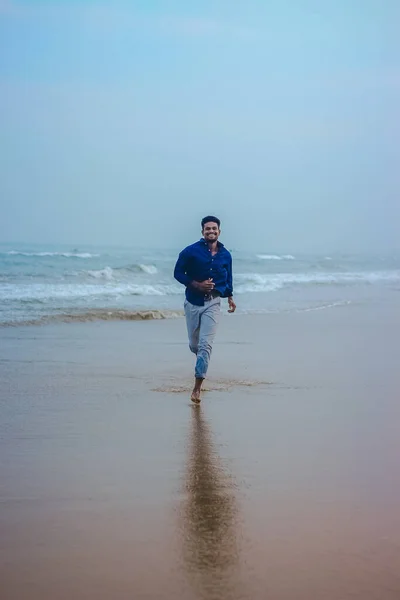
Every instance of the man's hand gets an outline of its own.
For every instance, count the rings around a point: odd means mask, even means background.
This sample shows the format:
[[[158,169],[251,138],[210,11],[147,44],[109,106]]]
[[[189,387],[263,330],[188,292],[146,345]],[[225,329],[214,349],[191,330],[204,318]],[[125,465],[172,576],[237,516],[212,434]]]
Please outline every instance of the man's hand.
[[[236,305],[233,299],[233,297],[229,297],[228,300],[229,310],[228,308],[228,313],[234,313],[236,309]]]
[[[206,294],[210,292],[214,289],[215,285],[212,279],[211,278],[202,282],[192,281],[191,285],[196,289]]]

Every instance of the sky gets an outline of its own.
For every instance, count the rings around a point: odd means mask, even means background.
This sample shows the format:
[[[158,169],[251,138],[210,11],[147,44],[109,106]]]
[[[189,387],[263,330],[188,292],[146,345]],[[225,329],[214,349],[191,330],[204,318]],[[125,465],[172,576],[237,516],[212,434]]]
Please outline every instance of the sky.
[[[398,146],[400,115],[400,3],[396,0],[176,0],[108,1],[0,1],[0,242],[128,245],[175,248],[200,238],[200,218],[213,213],[222,220],[222,240],[232,248],[278,252],[377,252],[400,250],[400,179]]]

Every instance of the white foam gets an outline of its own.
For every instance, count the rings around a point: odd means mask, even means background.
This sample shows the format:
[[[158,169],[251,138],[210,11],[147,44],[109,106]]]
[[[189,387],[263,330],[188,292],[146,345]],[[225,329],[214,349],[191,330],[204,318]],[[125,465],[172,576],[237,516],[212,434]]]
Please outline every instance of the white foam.
[[[238,274],[235,276],[234,289],[236,293],[245,293],[262,292],[275,291],[283,286],[283,283],[279,281],[275,276],[263,275],[256,273],[251,273],[249,274]]]
[[[254,273],[242,274],[237,274],[235,278],[235,292],[240,293],[265,292],[278,290],[287,285],[300,284],[329,285],[347,285],[359,283],[363,284],[371,284],[379,282],[396,282],[400,281],[400,271],[383,271],[381,272],[322,273],[287,273],[265,274]]]
[[[123,296],[137,295],[138,296],[164,296],[168,295],[181,294],[182,290],[181,286],[176,285],[162,285],[126,284],[115,285],[111,284],[51,284],[44,283],[30,284],[19,284],[15,285],[6,283],[0,287],[0,301],[42,302],[47,303],[53,300],[72,299],[90,299],[102,297],[117,298]]]
[[[157,274],[158,272],[157,268],[153,265],[151,265],[139,264],[138,267],[139,267],[141,271],[145,272],[145,273],[153,275],[153,274]]]
[[[183,295],[184,289],[180,284],[174,282],[171,275],[163,281],[158,281],[156,277],[149,283],[148,278],[141,282],[139,278],[119,277],[120,270],[108,266],[98,270],[77,272],[80,276],[84,275],[87,279],[71,281],[65,280],[37,281],[34,284],[32,279],[14,283],[2,280],[0,287],[0,301],[13,302],[28,302],[50,303],[57,300],[80,299],[90,304],[91,299],[102,298],[116,299],[120,297],[139,296],[158,296]],[[273,273],[238,273],[234,275],[234,291],[239,294],[248,293],[265,293],[272,292],[291,285],[361,285],[385,283],[398,285],[400,281],[400,270],[395,270],[386,271],[356,272],[333,272]]]
[[[351,304],[353,303],[349,300],[346,300],[342,301],[338,301],[330,303],[312,307],[309,307],[301,309],[297,309],[297,312],[307,312],[321,310],[338,307],[341,306],[346,306]]]
[[[73,252],[67,252],[63,253],[57,252],[25,252],[12,250],[5,253],[7,255],[16,255],[30,257],[54,257],[77,258],[89,258],[101,256],[98,254],[85,253]]]
[[[111,267],[107,266],[103,269],[99,270],[91,270],[87,271],[88,275],[96,279],[104,279],[110,281],[114,279],[113,274],[113,270]]]
[[[144,273],[154,275],[158,273],[156,266],[150,265],[139,264],[132,267],[121,267],[113,268],[109,266],[97,270],[79,271],[75,271],[73,274],[77,276],[87,275],[91,278],[100,280],[113,281],[115,280],[120,281],[127,281],[133,274]]]
[[[260,254],[256,257],[262,260],[295,260],[295,257],[292,255],[272,255],[264,254]]]

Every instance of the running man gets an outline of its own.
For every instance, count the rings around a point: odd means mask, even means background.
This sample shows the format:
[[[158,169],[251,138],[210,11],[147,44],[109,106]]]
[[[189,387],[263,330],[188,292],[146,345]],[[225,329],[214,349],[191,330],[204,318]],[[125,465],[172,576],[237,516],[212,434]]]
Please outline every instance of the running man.
[[[201,403],[201,388],[208,369],[214,339],[220,314],[221,298],[228,298],[229,313],[235,312],[236,305],[233,299],[232,266],[232,258],[230,253],[218,239],[220,235],[220,220],[214,216],[206,216],[201,223],[203,237],[197,242],[187,247],[180,253],[175,266],[174,277],[186,287],[186,297],[184,305],[189,342],[189,348],[197,357],[195,369],[195,381],[191,399],[194,403]]]

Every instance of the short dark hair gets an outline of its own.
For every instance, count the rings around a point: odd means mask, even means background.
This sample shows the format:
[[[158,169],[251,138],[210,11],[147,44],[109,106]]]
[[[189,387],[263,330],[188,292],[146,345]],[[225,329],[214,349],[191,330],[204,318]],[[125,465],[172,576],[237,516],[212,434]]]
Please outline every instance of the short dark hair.
[[[206,223],[211,222],[215,223],[219,226],[217,227],[220,228],[220,221],[217,217],[209,215],[209,216],[204,217],[201,222],[202,230],[203,230]]]

